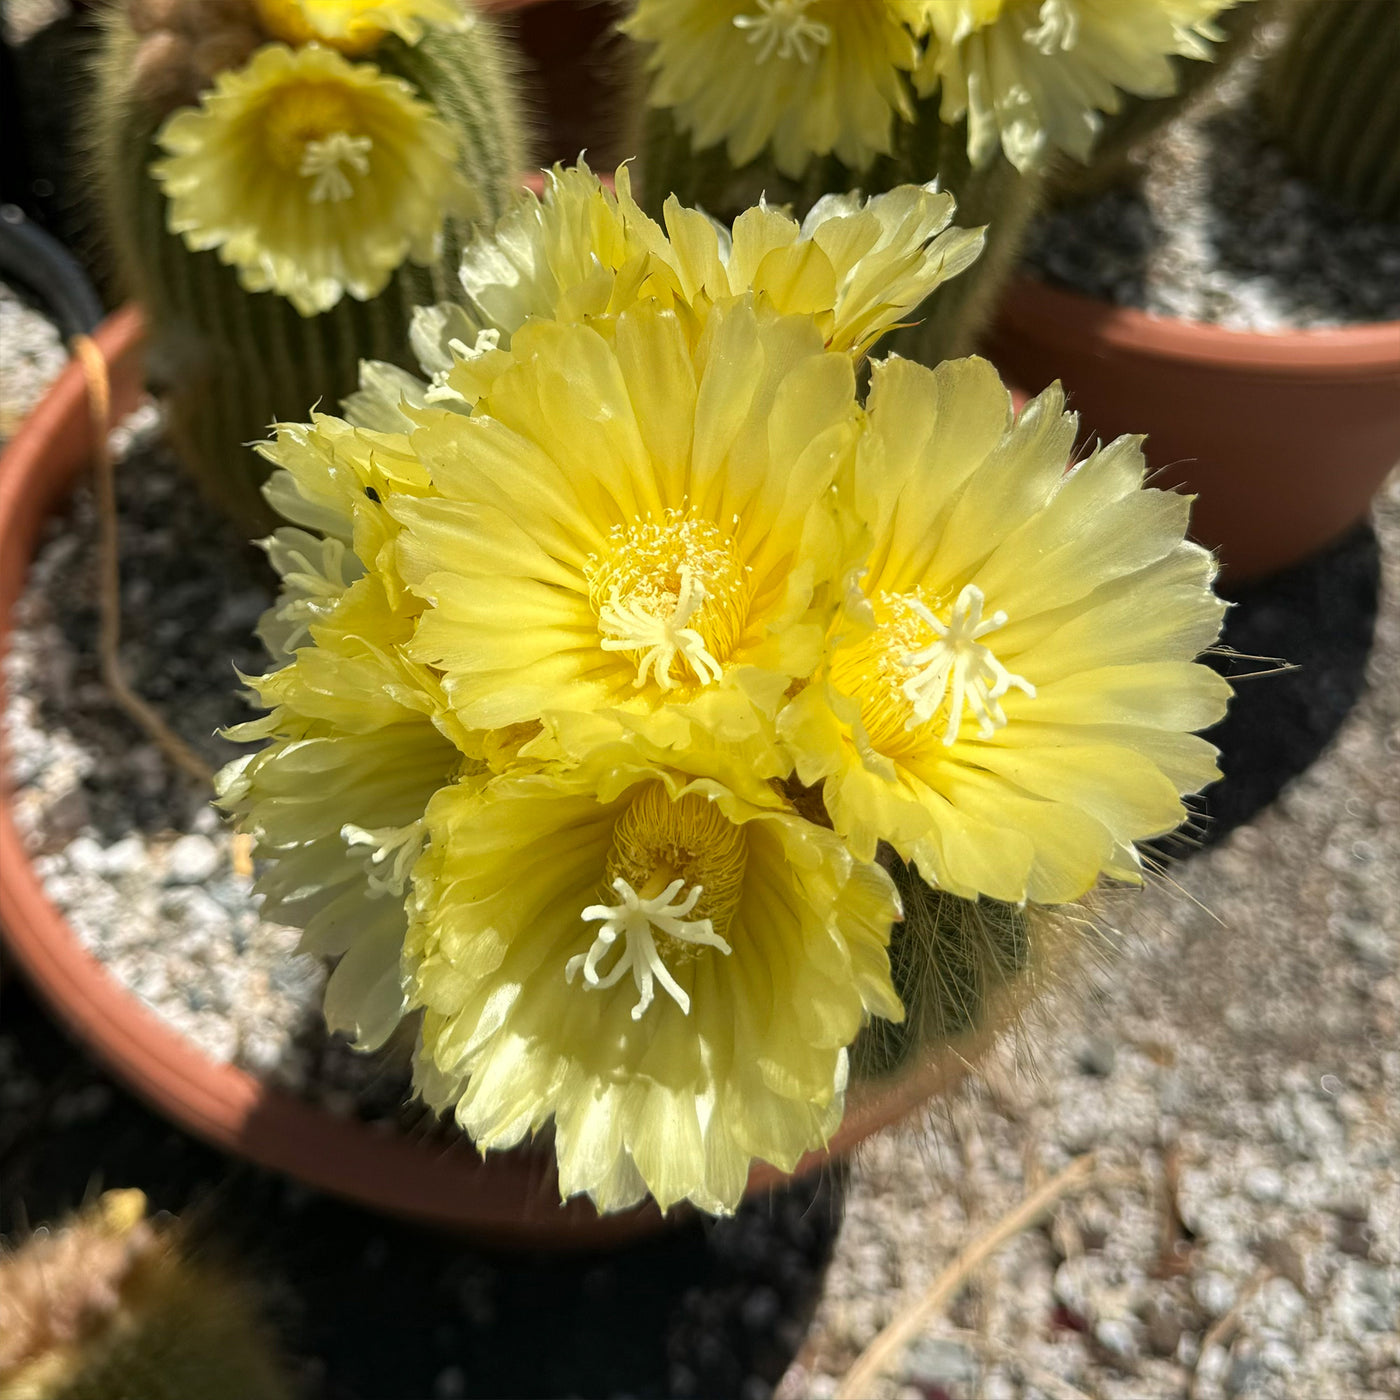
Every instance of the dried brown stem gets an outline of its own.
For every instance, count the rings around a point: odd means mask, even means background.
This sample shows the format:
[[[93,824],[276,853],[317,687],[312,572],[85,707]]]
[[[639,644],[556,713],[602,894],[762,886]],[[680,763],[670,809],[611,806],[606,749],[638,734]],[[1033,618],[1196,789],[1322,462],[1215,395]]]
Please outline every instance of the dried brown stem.
[[[1042,1214],[1062,1197],[1085,1188],[1094,1176],[1094,1160],[1091,1154],[1077,1158],[1060,1173],[1041,1186],[1004,1217],[963,1249],[922,1295],[903,1310],[858,1357],[837,1389],[834,1400],[864,1400],[871,1392],[873,1382],[889,1367],[922,1327],[946,1305],[965,1284],[971,1274],[1013,1237],[1036,1222]]]
[[[109,446],[110,418],[110,388],[105,358],[93,339],[79,334],[71,344],[85,376],[94,437],[94,477],[99,520],[99,588],[100,622],[99,651],[103,678],[118,705],[147,733],[172,763],[205,787],[213,787],[213,771],[126,682],[120,663],[121,604],[115,469]]]

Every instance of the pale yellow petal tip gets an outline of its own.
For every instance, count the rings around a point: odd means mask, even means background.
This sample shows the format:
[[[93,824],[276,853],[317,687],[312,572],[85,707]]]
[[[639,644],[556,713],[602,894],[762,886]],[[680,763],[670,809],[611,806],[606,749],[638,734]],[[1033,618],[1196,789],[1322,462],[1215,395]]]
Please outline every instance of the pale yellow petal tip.
[[[391,32],[411,45],[419,42],[428,27],[463,29],[473,21],[465,0],[253,0],[258,18],[269,34],[294,46],[319,41],[350,56],[370,52]]]
[[[367,301],[380,293],[403,261],[428,262],[437,254],[444,220],[471,215],[478,201],[456,166],[457,138],[402,80],[386,76],[372,64],[352,64],[335,51],[313,43],[297,49],[271,43],[258,50],[243,69],[222,73],[197,108],[180,108],[157,133],[156,142],[167,154],[150,168],[168,199],[167,226],[194,250],[215,250],[220,260],[235,267],[245,290],[279,293],[307,317],[329,310],[346,295]]]
[[[985,165],[999,146],[1008,160],[1022,172],[1040,166],[1054,148],[1087,161],[1105,115],[1119,111],[1122,92],[1155,99],[1176,91],[1178,79],[1172,58],[1211,59],[1211,44],[1223,36],[1213,21],[1237,0],[931,0],[918,0],[929,36],[914,79],[919,95],[938,98],[940,119],[949,124],[966,119],[969,156],[975,165]]]

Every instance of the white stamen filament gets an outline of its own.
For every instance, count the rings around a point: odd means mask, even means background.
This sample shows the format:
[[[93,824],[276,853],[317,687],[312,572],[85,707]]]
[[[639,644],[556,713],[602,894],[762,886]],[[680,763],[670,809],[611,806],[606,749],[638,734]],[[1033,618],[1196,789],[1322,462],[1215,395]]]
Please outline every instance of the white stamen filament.
[[[630,969],[640,997],[630,1016],[638,1021],[654,1000],[654,982],[659,982],[688,1016],[690,1005],[689,997],[672,976],[656,948],[653,929],[679,941],[714,948],[727,955],[732,951],[726,940],[714,933],[712,919],[687,920],[704,890],[697,884],[677,903],[685,882],[675,878],[654,898],[643,899],[623,877],[613,879],[612,887],[620,897],[618,905],[590,905],[581,912],[585,921],[601,921],[601,926],[588,952],[571,958],[565,967],[566,979],[570,984],[581,969],[585,983],[596,990],[613,986]],[[611,970],[599,976],[598,965],[620,937],[624,941],[621,954]]]
[[[1038,16],[1039,25],[1024,32],[1024,41],[1038,49],[1043,54],[1049,57],[1071,49],[1076,45],[1078,34],[1078,17],[1072,0],[1043,0]]]
[[[396,828],[366,829],[349,823],[341,828],[342,839],[351,847],[368,846],[374,848],[368,859],[371,867],[387,866],[387,871],[381,875],[367,869],[367,882],[372,893],[403,897],[413,868],[426,840],[422,819]]]
[[[810,0],[757,0],[760,13],[735,16],[733,25],[742,31],[748,31],[748,42],[759,49],[755,60],[761,65],[776,54],[782,61],[795,56],[804,64],[813,60],[817,50],[831,42],[832,34],[831,27],[804,14]]]
[[[686,625],[707,599],[704,586],[688,566],[681,566],[679,592],[669,614],[660,617],[646,595],[622,597],[619,585],[612,585],[607,602],[598,611],[600,629],[616,635],[604,637],[599,644],[604,651],[642,651],[634,687],[642,688],[650,671],[661,691],[672,689],[671,669],[678,654],[702,685],[722,679],[722,666],[710,653],[700,632]]]
[[[1013,686],[1033,698],[1037,691],[1029,681],[1008,671],[979,639],[1006,624],[1007,614],[1000,610],[983,619],[984,595],[978,587],[968,583],[959,594],[946,625],[917,598],[908,599],[908,606],[936,633],[937,639],[931,645],[900,658],[902,665],[919,670],[902,684],[902,693],[913,705],[914,713],[904,727],[909,731],[933,719],[952,684],[948,718],[942,742],[949,747],[957,740],[965,708],[970,708],[979,722],[980,737],[989,738],[1008,722],[999,701]]]
[[[361,176],[369,172],[368,154],[374,142],[367,136],[353,137],[342,131],[335,131],[322,140],[310,140],[305,144],[298,174],[314,180],[309,196],[313,203],[342,201],[351,197],[354,189],[343,167],[347,166]]]

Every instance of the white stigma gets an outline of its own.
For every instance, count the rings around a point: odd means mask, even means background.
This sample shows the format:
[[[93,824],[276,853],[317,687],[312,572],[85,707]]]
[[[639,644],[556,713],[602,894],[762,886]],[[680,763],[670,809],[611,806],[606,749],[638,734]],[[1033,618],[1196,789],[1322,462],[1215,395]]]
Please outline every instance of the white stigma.
[[[688,1016],[690,999],[672,976],[656,948],[653,929],[682,942],[716,948],[727,955],[732,951],[726,940],[714,933],[712,919],[687,920],[704,890],[696,884],[682,900],[676,901],[686,882],[676,878],[652,899],[642,899],[626,880],[618,876],[611,884],[622,900],[617,905],[590,905],[581,912],[585,921],[601,921],[601,926],[587,954],[575,955],[566,965],[566,980],[571,983],[581,969],[586,985],[598,989],[611,987],[630,969],[640,997],[630,1016],[639,1021],[654,999],[654,982],[659,982]],[[599,976],[598,965],[621,936],[624,948],[610,971]]]
[[[401,827],[376,829],[366,829],[353,824],[344,824],[340,835],[349,847],[366,846],[372,848],[366,872],[368,885],[373,894],[392,894],[400,897],[404,895],[415,863],[426,841],[424,822],[420,819]],[[384,872],[376,874],[375,867]]]
[[[757,0],[760,13],[735,16],[733,25],[742,31],[748,31],[748,42],[759,49],[755,60],[762,65],[775,54],[783,61],[795,56],[804,64],[813,60],[817,51],[831,42],[832,32],[829,26],[808,17],[804,12],[812,0]]]
[[[1073,0],[1044,0],[1038,13],[1039,25],[1025,31],[1023,37],[1025,42],[1033,46],[1044,55],[1049,56],[1072,49],[1076,45],[1078,34],[1078,17]]]
[[[368,136],[353,137],[342,131],[335,131],[323,140],[310,140],[305,145],[298,174],[314,180],[309,196],[313,203],[342,201],[354,195],[353,187],[343,167],[347,166],[359,175],[367,174],[369,169],[368,154],[374,144]]]
[[[919,670],[902,684],[902,694],[913,703],[914,713],[904,727],[909,731],[933,719],[951,685],[952,692],[943,744],[950,746],[957,740],[965,708],[970,708],[979,721],[980,737],[989,738],[1008,722],[999,701],[1013,686],[1033,698],[1036,688],[1024,678],[1009,672],[979,639],[1006,624],[1007,614],[1000,610],[983,619],[984,595],[978,587],[969,583],[959,594],[946,625],[917,598],[908,599],[908,607],[937,634],[937,639],[927,647],[900,657],[901,665]]]
[[[686,625],[706,600],[706,589],[688,565],[680,567],[680,587],[673,606],[662,616],[646,594],[629,594],[625,601],[616,583],[598,613],[600,629],[613,635],[604,637],[600,644],[604,651],[641,651],[634,688],[642,688],[651,672],[661,691],[672,689],[671,669],[678,655],[685,662],[702,685],[722,679],[722,667],[707,649],[704,639],[696,629]]]

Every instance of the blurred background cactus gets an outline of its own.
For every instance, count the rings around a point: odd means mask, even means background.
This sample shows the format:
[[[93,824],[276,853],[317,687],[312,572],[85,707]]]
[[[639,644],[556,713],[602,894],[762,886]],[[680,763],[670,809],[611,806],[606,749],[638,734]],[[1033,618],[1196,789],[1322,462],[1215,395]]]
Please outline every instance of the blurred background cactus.
[[[270,1338],[246,1289],[222,1272],[188,1257],[176,1230],[159,1228],[147,1219],[145,1196],[138,1190],[111,1190],[55,1230],[39,1230],[15,1252],[0,1259],[0,1400],[291,1400],[292,1391],[277,1363]]]
[[[1256,22],[1252,0],[1198,0],[1184,5],[1146,0],[1136,7],[1121,0],[880,0],[858,7],[820,0],[638,0],[625,29],[643,45],[651,84],[640,157],[644,201],[657,217],[669,192],[727,221],[763,196],[803,215],[823,193],[861,189],[872,195],[904,183],[936,181],[958,199],[957,224],[990,227],[979,263],[944,286],[885,347],[930,365],[971,352],[1017,259],[1028,225],[1043,200],[1059,190],[1072,194],[1112,177],[1133,150],[1237,53]]]
[[[373,11],[396,21],[393,34],[361,21],[349,36],[314,30],[318,11],[295,0],[254,5],[248,0],[122,0],[109,9],[88,125],[104,222],[123,292],[142,302],[150,324],[149,376],[167,408],[169,435],[208,496],[249,530],[267,523],[258,491],[266,465],[244,446],[275,421],[304,419],[313,403],[331,409],[355,386],[361,358],[407,363],[411,308],[452,296],[463,237],[473,221],[495,219],[513,191],[525,156],[508,52],[491,21],[464,8],[464,0],[405,0]],[[314,40],[289,48],[284,41],[305,32]]]
[[[1313,0],[1298,5],[1289,38],[1272,59],[1264,84],[1265,110],[1276,135],[1302,172],[1320,187],[1369,217],[1400,221],[1400,5],[1393,0]]]

